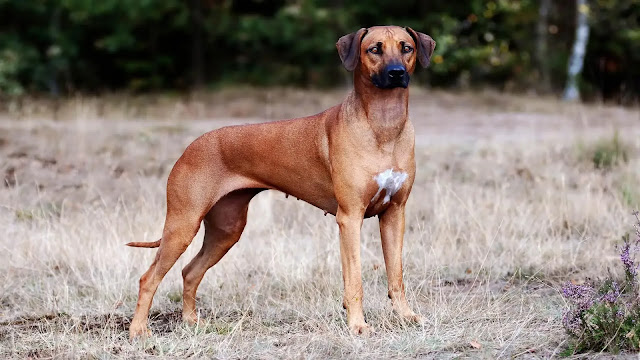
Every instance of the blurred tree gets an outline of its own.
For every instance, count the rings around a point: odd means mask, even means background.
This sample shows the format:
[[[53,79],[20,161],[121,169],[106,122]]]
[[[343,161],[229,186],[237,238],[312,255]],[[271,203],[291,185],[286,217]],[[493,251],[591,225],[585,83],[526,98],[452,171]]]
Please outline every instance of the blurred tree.
[[[620,103],[633,103],[638,101],[640,90],[640,0],[597,0],[592,8],[591,20],[593,25],[590,32],[590,37],[583,75],[583,86],[582,93],[588,97],[595,97],[614,100]]]
[[[190,0],[190,12],[192,27],[192,49],[191,53],[192,63],[192,86],[198,88],[203,86],[205,82],[204,67],[204,41],[203,36],[204,22],[203,15],[202,0]]]
[[[585,54],[589,37],[589,29],[588,16],[590,8],[586,0],[576,0],[576,15],[577,21],[576,30],[576,34],[572,51],[568,66],[567,84],[565,88],[563,98],[568,101],[578,100],[581,97],[578,89],[578,76],[582,71]]]
[[[548,58],[549,55],[548,50],[549,14],[551,7],[551,0],[540,0],[539,4],[538,17],[536,31],[536,57],[540,80],[539,87],[543,92],[549,92],[551,89],[550,74]]]

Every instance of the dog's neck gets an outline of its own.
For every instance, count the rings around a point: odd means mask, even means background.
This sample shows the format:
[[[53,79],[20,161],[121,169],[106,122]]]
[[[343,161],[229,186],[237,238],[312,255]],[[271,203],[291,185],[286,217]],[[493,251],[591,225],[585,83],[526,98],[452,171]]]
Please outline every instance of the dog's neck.
[[[393,141],[398,138],[408,120],[408,107],[409,93],[408,88],[381,89],[375,86],[369,78],[364,78],[361,74],[356,74],[360,79],[354,78],[354,96],[357,103],[361,106],[365,113],[367,120],[379,143],[387,143]]]

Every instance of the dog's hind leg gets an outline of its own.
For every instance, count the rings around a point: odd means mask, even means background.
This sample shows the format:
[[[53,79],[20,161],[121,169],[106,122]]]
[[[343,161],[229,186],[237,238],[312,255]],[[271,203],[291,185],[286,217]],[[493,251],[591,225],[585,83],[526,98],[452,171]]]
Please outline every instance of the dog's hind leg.
[[[246,225],[249,202],[262,189],[244,189],[231,192],[220,199],[211,209],[204,218],[205,234],[201,250],[183,270],[184,287],[183,294],[183,321],[190,323],[194,323],[198,320],[195,306],[197,289],[207,270],[216,264],[239,239]]]
[[[194,172],[188,164],[183,163],[179,160],[170,175],[167,187],[167,213],[160,245],[153,263],[140,279],[140,285],[138,301],[130,327],[130,339],[140,335],[146,335],[151,334],[147,327],[148,316],[153,297],[162,279],[183,253],[192,241],[199,228],[204,216],[224,193],[218,195],[215,189],[211,187],[206,179],[206,174]]]
[[[165,227],[160,245],[155,258],[149,269],[141,276],[138,301],[130,328],[130,337],[133,338],[140,335],[148,335],[150,332],[147,327],[147,320],[153,297],[160,282],[176,261],[186,249],[197,232],[200,224],[201,219],[195,218],[188,218],[172,221],[168,215],[167,222],[172,224],[170,228]]]
[[[130,337],[133,338],[139,335],[148,335],[150,332],[147,327],[147,320],[153,297],[160,282],[176,261],[186,249],[193,239],[199,228],[201,218],[182,214],[174,216],[168,213],[167,218],[160,245],[155,258],[149,269],[141,276],[138,301],[130,328]]]

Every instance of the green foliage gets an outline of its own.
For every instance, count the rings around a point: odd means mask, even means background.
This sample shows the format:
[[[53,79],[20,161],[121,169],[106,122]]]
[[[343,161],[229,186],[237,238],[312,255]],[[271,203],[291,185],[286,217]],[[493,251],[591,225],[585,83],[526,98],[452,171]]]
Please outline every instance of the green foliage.
[[[626,182],[621,185],[620,189],[622,198],[622,199],[626,205],[632,208],[640,208],[640,191],[636,189],[635,183]]]
[[[184,67],[176,71],[176,62],[187,62],[176,54],[185,53],[188,47],[180,48],[188,36],[187,8],[181,0],[144,0],[132,2],[121,0],[106,0],[98,2],[87,0],[48,0],[34,1],[2,0],[0,5],[3,21],[0,25],[0,47],[18,61],[18,66],[0,66],[0,89],[4,93],[17,93],[26,90],[47,90],[52,93],[67,92],[78,89],[103,89],[123,87],[144,88],[176,85],[164,81],[178,76]]]
[[[626,145],[622,143],[617,132],[616,131],[611,139],[603,140],[597,143],[593,150],[593,154],[591,160],[596,168],[605,169],[609,169],[622,162],[628,161],[628,150]]]
[[[174,303],[178,303],[182,301],[182,294],[178,291],[172,291],[168,293],[167,292],[167,297],[170,301]]]
[[[624,306],[613,304],[598,303],[583,314],[584,321],[588,324],[579,338],[566,349],[563,355],[568,356],[578,353],[607,351],[615,353],[622,351],[636,351],[640,350],[640,310],[637,305],[627,310]]]
[[[536,19],[534,1],[472,1],[468,10],[462,13],[466,15],[463,19],[449,15],[431,16],[430,25],[436,27],[433,31],[433,35],[437,42],[437,53],[431,70],[434,74],[433,79],[436,84],[451,84],[454,80],[465,86],[467,82],[501,84],[510,79],[517,78],[522,69],[531,65],[528,52],[522,50],[533,47],[529,40]]]
[[[36,91],[46,91],[52,94],[125,88],[138,91],[157,89],[183,89],[193,84],[250,83],[264,85],[283,84],[333,86],[344,82],[347,77],[338,60],[334,44],[340,36],[363,27],[382,24],[409,26],[431,35],[438,42],[431,67],[416,74],[418,78],[436,86],[509,85],[523,88],[535,85],[537,69],[533,57],[536,47],[535,31],[538,18],[538,2],[533,0],[405,1],[380,0],[375,2],[324,0],[137,0],[40,0],[36,1],[0,0],[0,94],[13,95]],[[592,40],[588,49],[584,89],[591,91],[637,91],[640,75],[640,25],[636,15],[640,12],[640,0],[594,0],[592,23]],[[558,88],[564,83],[566,63],[573,38],[573,2],[553,0],[548,38],[549,52],[547,59],[554,85]]]
[[[582,161],[591,163],[595,169],[610,170],[620,164],[625,163],[629,160],[629,155],[631,151],[629,145],[620,139],[619,133],[616,130],[611,137],[606,138],[602,138],[590,144],[585,144],[581,142],[577,144],[577,157]]]
[[[587,51],[590,56],[585,57],[585,68],[583,75],[586,82],[598,88],[600,95],[605,97],[615,92],[620,92],[622,97],[637,97],[640,92],[640,45],[640,0],[593,0],[591,21],[593,25],[591,29],[590,39]]]
[[[17,78],[18,72],[19,74],[21,61],[20,53],[9,47],[7,47],[0,52],[0,92],[10,95],[21,95],[24,90]]]

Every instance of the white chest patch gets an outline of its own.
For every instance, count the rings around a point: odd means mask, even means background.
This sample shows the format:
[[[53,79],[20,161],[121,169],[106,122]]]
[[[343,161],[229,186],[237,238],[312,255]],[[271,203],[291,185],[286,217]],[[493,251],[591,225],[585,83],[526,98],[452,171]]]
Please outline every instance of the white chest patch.
[[[380,173],[373,178],[377,183],[379,187],[377,192],[372,199],[371,202],[377,201],[382,191],[385,190],[385,196],[383,200],[383,204],[388,203],[393,195],[400,189],[407,178],[408,174],[400,171],[396,172],[391,169],[389,169]]]

